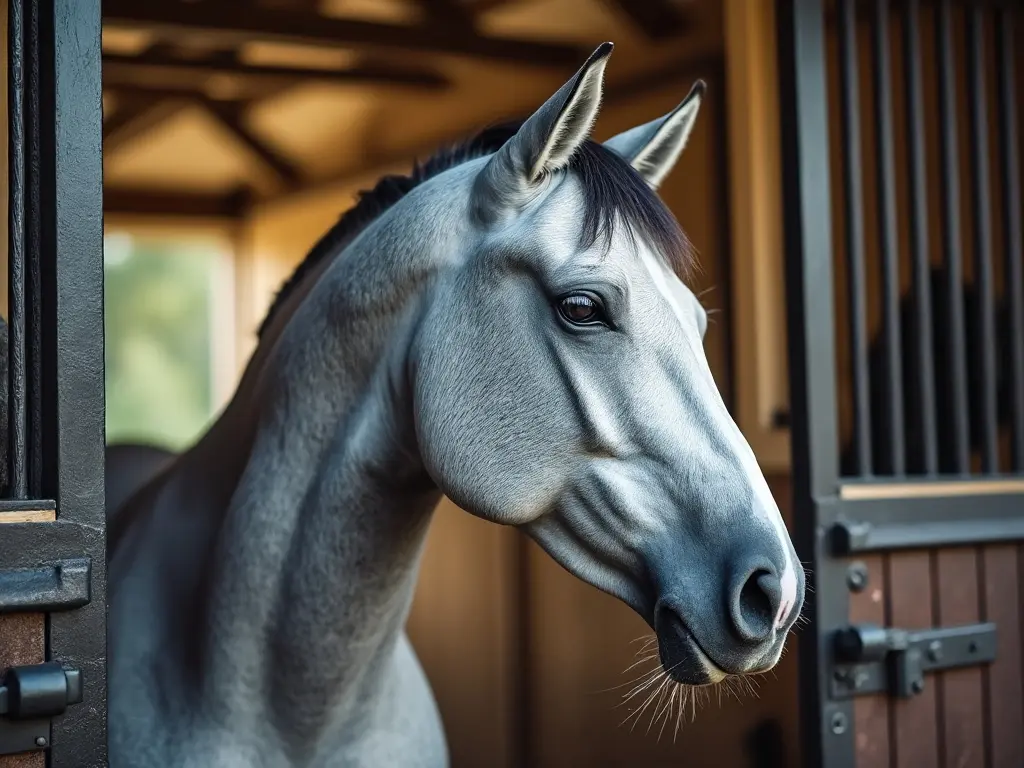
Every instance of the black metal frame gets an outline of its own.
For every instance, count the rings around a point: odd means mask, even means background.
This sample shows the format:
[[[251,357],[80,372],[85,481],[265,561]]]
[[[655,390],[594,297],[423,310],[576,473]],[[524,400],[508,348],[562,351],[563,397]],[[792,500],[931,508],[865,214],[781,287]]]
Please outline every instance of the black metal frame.
[[[48,765],[88,768],[106,766],[106,675],[105,522],[103,480],[104,418],[102,180],[101,13],[100,0],[11,0],[10,56],[10,234],[11,308],[10,391],[16,394],[11,414],[11,501],[0,502],[0,509],[56,509],[56,521],[0,525],[0,565],[6,572],[31,568],[38,577],[72,565],[89,583],[78,585],[77,595],[37,594],[21,610],[50,609],[46,622],[47,658],[81,674],[83,703],[71,707],[51,724]]]
[[[799,664],[803,764],[817,768],[855,768],[853,703],[850,696],[837,691],[832,682],[843,667],[834,647],[837,634],[849,626],[849,592],[863,587],[865,573],[848,556],[858,553],[1024,539],[1024,493],[958,490],[958,495],[933,494],[925,498],[900,498],[896,491],[886,498],[885,483],[871,482],[871,495],[848,493],[865,483],[842,483],[839,475],[832,226],[825,13],[825,0],[777,0],[785,230],[788,340],[792,419],[794,537],[801,561],[811,564],[807,613],[812,625],[802,636]],[[891,245],[895,202],[891,194],[892,152],[880,151],[879,158],[883,190],[880,215],[884,253]],[[859,464],[871,464],[866,426],[858,437]],[[856,231],[848,242],[855,268],[862,252],[863,234]],[[954,165],[944,183],[947,200],[959,200]],[[975,235],[987,255],[990,235],[984,221]],[[854,57],[853,38],[844,41],[840,32],[840,57]],[[876,62],[876,79],[888,81],[887,59]],[[898,322],[889,290],[885,323]],[[1019,255],[1020,233],[1014,230],[1008,239]],[[878,129],[884,140],[893,128],[883,119]],[[863,356],[863,338],[854,338],[854,353]],[[918,175],[920,158],[912,155],[912,176]],[[855,209],[848,218],[861,219],[859,192]],[[1014,179],[1012,197],[1019,203],[1019,180]],[[862,427],[868,423],[859,409],[854,418]],[[975,174],[974,186],[987,185],[988,180]],[[941,491],[934,475],[923,481]],[[911,104],[912,118],[917,121],[919,104]],[[893,379],[899,376],[898,366],[889,365]],[[919,252],[921,231],[911,248]],[[893,444],[902,444],[901,434],[893,434]],[[916,82],[907,90],[916,98]],[[1011,142],[1005,128],[1000,140]],[[955,216],[945,222],[956,228]],[[988,474],[993,462],[985,460]],[[849,131],[841,139],[851,142]],[[858,271],[851,279],[862,281]]]

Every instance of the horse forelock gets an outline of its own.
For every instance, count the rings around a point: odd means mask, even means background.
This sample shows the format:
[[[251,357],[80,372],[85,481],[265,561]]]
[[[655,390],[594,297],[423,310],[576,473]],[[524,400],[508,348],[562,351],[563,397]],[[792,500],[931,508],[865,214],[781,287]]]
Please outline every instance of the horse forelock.
[[[631,238],[641,236],[652,244],[681,279],[688,281],[696,267],[696,252],[675,217],[657,194],[628,162],[614,151],[592,140],[587,140],[580,147],[566,169],[580,181],[584,211],[580,232],[580,248],[588,248],[599,240],[610,243],[615,222],[622,222]],[[443,148],[422,163],[415,163],[408,175],[384,175],[373,188],[358,193],[357,200],[319,240],[280,288],[258,331],[259,338],[302,280],[322,262],[337,255],[368,226],[418,186],[448,170],[475,159],[494,153],[516,134],[523,121],[511,121],[486,128],[465,142]]]

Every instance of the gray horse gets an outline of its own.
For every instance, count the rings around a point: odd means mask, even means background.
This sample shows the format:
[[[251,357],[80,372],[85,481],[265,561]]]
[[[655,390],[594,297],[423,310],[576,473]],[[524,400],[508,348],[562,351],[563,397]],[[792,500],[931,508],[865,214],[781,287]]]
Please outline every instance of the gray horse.
[[[474,516],[521,528],[572,574],[630,604],[656,632],[661,663],[675,686],[703,686],[774,667],[803,602],[803,573],[776,505],[753,454],[720,398],[702,347],[707,314],[681,279],[693,260],[684,235],[654,190],[677,160],[692,130],[704,90],[700,83],[672,113],[599,144],[588,138],[598,113],[610,44],[603,44],[565,85],[518,127],[492,129],[420,166],[408,177],[386,177],[323,238],[278,295],[234,398],[207,434],[142,488],[110,519],[109,709],[110,763],[119,767],[445,766],[448,755],[436,704],[404,630],[430,516],[442,493]]]

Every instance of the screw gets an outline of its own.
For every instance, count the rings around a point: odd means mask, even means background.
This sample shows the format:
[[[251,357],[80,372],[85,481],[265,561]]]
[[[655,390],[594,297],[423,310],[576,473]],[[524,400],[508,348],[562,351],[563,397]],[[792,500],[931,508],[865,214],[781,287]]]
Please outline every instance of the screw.
[[[919,694],[923,692],[924,688],[924,681],[920,679],[916,679],[911,682],[911,689],[915,694]]]
[[[834,735],[840,735],[846,732],[847,726],[847,719],[844,713],[840,712],[835,712],[831,718],[831,729]]]
[[[942,643],[938,639],[930,643],[928,647],[928,657],[931,661],[936,662],[942,658]]]
[[[47,738],[43,736],[40,736],[35,739],[35,744],[40,747],[44,747],[47,746]]]
[[[855,562],[848,567],[847,578],[847,583],[850,590],[858,593],[864,590],[868,583],[868,571],[866,565],[861,562]]]
[[[973,640],[969,642],[968,649],[969,653],[973,653],[977,652],[978,648],[977,642]]]

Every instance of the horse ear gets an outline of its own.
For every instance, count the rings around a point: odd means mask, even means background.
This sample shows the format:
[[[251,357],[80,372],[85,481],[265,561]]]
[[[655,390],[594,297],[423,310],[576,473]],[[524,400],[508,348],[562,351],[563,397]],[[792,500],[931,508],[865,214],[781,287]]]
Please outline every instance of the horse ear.
[[[691,135],[706,88],[704,80],[698,80],[692,87],[685,99],[670,113],[648,123],[632,128],[606,141],[604,145],[627,159],[635,170],[643,176],[650,186],[656,189],[674,166]]]
[[[548,174],[564,168],[580,146],[588,137],[596,120],[600,106],[605,66],[614,46],[609,41],[600,45],[577,72],[534,113],[525,121],[513,137],[507,141],[489,162],[482,175],[492,195],[502,200],[510,191],[520,191],[524,184],[528,186],[536,183]]]

